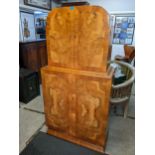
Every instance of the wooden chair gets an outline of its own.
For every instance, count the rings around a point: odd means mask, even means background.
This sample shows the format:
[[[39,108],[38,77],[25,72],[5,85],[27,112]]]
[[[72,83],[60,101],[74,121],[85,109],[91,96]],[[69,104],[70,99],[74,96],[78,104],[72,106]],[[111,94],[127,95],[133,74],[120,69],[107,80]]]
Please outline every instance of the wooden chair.
[[[112,63],[117,64],[121,67],[121,69],[122,73],[126,76],[126,80],[123,83],[119,84],[116,85],[112,84],[112,88],[111,97],[110,101],[111,105],[115,106],[121,104],[123,104],[124,108],[124,118],[128,117],[127,116],[128,106],[130,98],[132,87],[135,77],[134,71],[134,67],[131,64],[120,61],[111,61],[111,65]]]
[[[130,63],[134,60],[135,56],[135,47],[133,46],[124,45],[124,48],[125,56],[117,55],[115,56],[115,60],[122,61]]]

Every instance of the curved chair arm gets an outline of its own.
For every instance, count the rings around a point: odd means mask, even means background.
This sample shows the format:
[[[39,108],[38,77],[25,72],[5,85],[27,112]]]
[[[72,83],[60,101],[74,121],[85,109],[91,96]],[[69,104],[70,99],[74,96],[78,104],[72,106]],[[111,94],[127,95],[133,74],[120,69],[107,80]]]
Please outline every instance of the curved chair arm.
[[[122,61],[129,62],[129,58],[126,56],[116,55],[115,58],[116,62],[118,59],[118,61]]]
[[[111,61],[108,63],[112,64],[113,63],[118,64],[125,68],[127,72],[126,75],[128,78],[126,81],[120,84],[116,85],[112,84],[112,92],[111,97],[114,98],[120,98],[125,97],[130,95],[133,82],[135,77],[134,68],[133,66],[125,62],[115,61]],[[128,76],[129,73],[131,76]]]
[[[135,70],[133,66],[125,62],[123,62],[114,60],[112,61],[107,62],[111,64],[113,63],[118,64],[119,64],[128,68],[129,68],[132,74],[131,78],[130,78],[126,81],[123,83],[117,85],[113,85],[112,83],[112,87],[115,88],[124,87],[129,84],[133,82],[135,78]]]

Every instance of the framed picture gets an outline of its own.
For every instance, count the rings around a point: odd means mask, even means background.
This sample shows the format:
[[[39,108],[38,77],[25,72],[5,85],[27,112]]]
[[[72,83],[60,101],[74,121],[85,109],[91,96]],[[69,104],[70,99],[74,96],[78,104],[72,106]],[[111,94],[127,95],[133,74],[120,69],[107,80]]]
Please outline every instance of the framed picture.
[[[42,14],[38,14],[34,15],[35,19],[35,25],[36,39],[38,40],[47,38],[46,37],[46,19],[48,14],[46,13]]]
[[[20,13],[19,14],[19,42],[23,42],[23,39],[22,28],[21,24]]]
[[[24,0],[24,4],[27,5],[40,8],[50,10],[51,8],[51,0]]]
[[[29,13],[25,12],[20,12],[20,18],[22,33],[23,37],[23,41],[31,41],[36,40],[35,28],[34,19],[34,14]]]
[[[134,32],[135,26],[135,17],[133,16],[116,16],[115,19],[115,23],[113,35],[113,44],[126,44],[131,45],[133,41]]]

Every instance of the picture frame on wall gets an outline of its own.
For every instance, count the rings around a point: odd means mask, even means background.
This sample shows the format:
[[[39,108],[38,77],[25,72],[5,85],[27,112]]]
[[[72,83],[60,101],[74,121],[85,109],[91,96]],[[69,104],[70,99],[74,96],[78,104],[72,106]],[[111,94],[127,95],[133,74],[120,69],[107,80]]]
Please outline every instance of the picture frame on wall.
[[[36,40],[35,28],[34,19],[34,14],[25,12],[20,12],[20,20],[21,24],[20,22],[21,26],[23,39],[24,43],[26,41],[32,41]]]
[[[133,41],[134,32],[135,26],[135,17],[133,16],[116,16],[115,19],[115,23],[113,35],[113,44],[121,44],[126,45],[124,44],[128,45],[131,45]]]
[[[24,4],[27,5],[34,7],[40,8],[43,9],[51,10],[51,0],[24,0]]]
[[[46,39],[46,21],[48,14],[49,13],[45,13],[41,14],[36,14],[34,15],[35,19],[35,24],[36,38],[38,40],[42,39]]]
[[[23,38],[22,29],[21,23],[20,12],[19,15],[19,42],[23,42]]]

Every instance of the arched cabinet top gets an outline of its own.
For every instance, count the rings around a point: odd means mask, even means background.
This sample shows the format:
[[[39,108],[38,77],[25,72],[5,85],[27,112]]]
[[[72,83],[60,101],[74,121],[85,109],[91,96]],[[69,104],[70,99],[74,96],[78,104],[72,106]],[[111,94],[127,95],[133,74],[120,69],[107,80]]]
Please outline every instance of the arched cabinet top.
[[[48,54],[48,65],[51,66],[63,67],[68,68],[84,70],[100,71],[105,72],[107,69],[107,63],[109,55],[110,39],[110,35],[109,16],[106,10],[100,7],[96,6],[74,6],[70,7],[66,7],[56,8],[51,11],[48,15],[47,20],[46,34]]]

